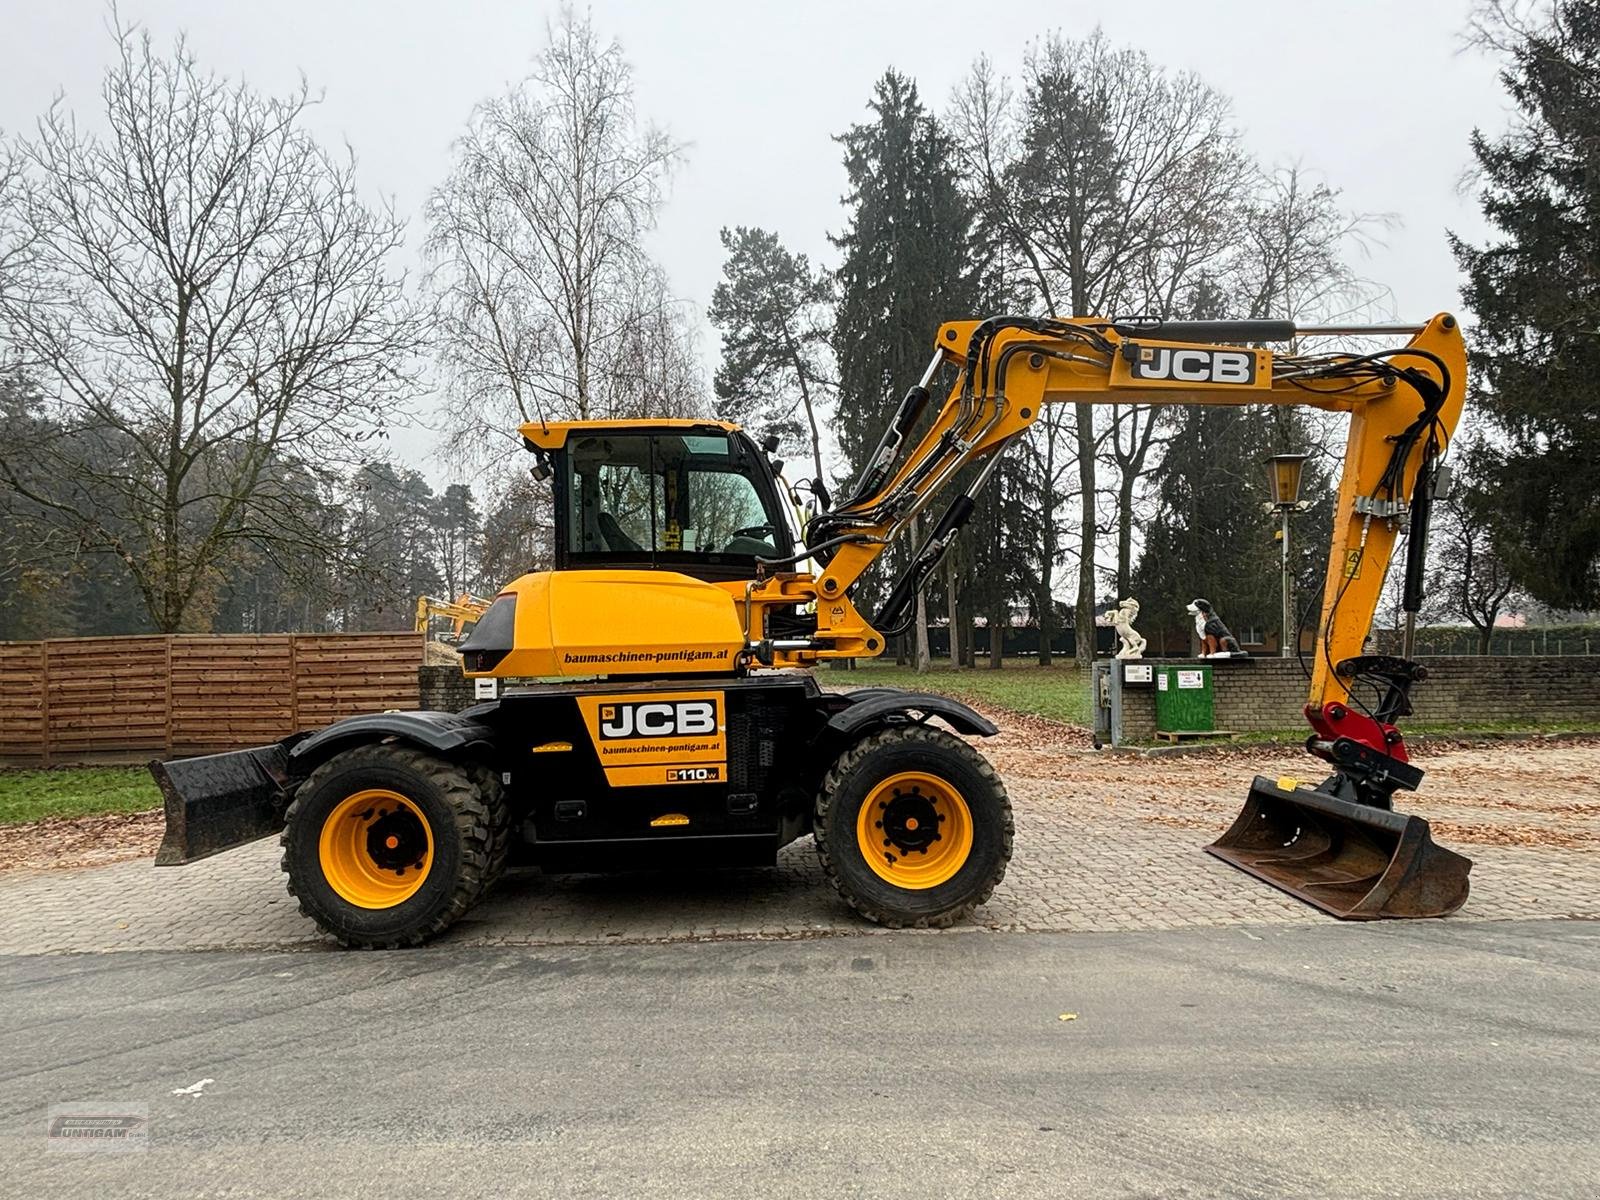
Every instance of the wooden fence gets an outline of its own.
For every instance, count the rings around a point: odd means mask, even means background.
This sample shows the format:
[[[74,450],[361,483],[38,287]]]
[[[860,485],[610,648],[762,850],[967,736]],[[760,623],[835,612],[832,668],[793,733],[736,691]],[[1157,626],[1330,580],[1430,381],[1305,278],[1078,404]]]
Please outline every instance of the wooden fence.
[[[357,713],[419,707],[418,669],[423,657],[423,635],[412,633],[369,634],[191,635],[64,639],[35,642],[0,642],[0,766],[95,761],[137,761],[158,756],[203,754],[262,744]]]

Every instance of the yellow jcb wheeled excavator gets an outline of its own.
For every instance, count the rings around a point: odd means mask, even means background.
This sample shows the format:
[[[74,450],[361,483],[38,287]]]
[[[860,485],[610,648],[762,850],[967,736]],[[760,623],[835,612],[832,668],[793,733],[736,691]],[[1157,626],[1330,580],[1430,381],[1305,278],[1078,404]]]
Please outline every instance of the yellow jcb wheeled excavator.
[[[152,764],[166,799],[167,828],[157,865],[184,863],[278,832],[290,889],[307,915],[347,946],[415,944],[444,929],[480,898],[511,859],[559,870],[606,870],[630,865],[771,863],[781,846],[812,832],[826,874],[846,902],[869,919],[893,926],[948,926],[991,896],[1013,852],[1012,812],[1000,777],[963,735],[993,735],[997,727],[963,704],[935,695],[878,687],[825,693],[805,668],[826,660],[875,656],[908,624],[923,587],[1006,449],[1051,403],[1292,404],[1350,414],[1349,434],[1306,713],[1314,732],[1307,745],[1328,773],[1318,784],[1256,778],[1238,822],[1207,850],[1340,917],[1417,916],[1451,913],[1466,899],[1468,860],[1432,845],[1425,821],[1392,812],[1390,796],[1421,781],[1395,725],[1424,669],[1404,659],[1362,654],[1397,532],[1407,523],[1406,607],[1420,602],[1422,557],[1438,463],[1461,413],[1466,357],[1456,320],[1440,314],[1422,326],[1357,329],[1410,337],[1404,345],[1367,354],[1281,355],[1260,347],[1323,331],[1275,321],[1162,322],[1004,317],[942,325],[926,375],[910,390],[848,498],[811,516],[797,540],[785,514],[785,483],[766,452],[735,426],[692,419],[530,423],[521,428],[536,474],[552,481],[556,519],[555,569],[521,576],[503,589],[460,647],[468,676],[542,680],[460,713],[394,712],[361,716],[253,750]],[[879,611],[868,620],[851,599],[863,573],[937,497],[954,493]],[[954,381],[938,405],[930,392],[942,370]]]

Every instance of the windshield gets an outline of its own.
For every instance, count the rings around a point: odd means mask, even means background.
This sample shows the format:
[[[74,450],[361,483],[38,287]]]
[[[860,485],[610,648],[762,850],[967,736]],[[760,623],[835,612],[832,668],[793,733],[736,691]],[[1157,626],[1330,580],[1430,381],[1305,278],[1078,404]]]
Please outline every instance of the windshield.
[[[724,434],[629,434],[587,436],[574,439],[567,448],[567,543],[577,555],[641,559],[685,555],[753,561],[756,556],[773,557],[777,552],[776,531],[760,493],[746,473],[750,467]]]

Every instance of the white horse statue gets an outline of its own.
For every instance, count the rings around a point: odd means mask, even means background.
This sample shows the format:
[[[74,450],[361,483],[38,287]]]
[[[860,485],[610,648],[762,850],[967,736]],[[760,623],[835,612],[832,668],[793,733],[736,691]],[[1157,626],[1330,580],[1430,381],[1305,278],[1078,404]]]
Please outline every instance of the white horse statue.
[[[1148,641],[1134,629],[1133,622],[1141,611],[1138,601],[1132,598],[1124,598],[1116,608],[1108,611],[1097,620],[1097,624],[1113,627],[1116,631],[1120,644],[1114,658],[1121,660],[1134,660],[1141,659]]]

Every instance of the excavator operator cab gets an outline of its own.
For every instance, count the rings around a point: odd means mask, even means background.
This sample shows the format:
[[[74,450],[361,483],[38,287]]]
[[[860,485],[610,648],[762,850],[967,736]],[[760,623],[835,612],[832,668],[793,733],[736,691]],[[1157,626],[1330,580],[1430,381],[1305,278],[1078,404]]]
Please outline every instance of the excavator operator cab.
[[[556,569],[665,569],[711,582],[755,578],[759,559],[786,558],[794,553],[793,539],[768,459],[750,439],[736,428],[719,423],[650,425],[599,422],[570,424],[560,445],[543,448],[554,488]]]

